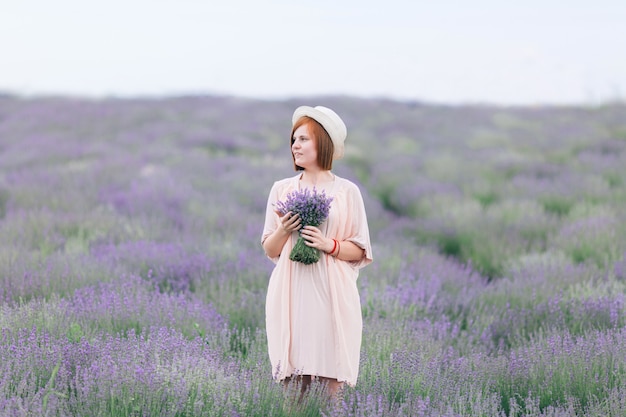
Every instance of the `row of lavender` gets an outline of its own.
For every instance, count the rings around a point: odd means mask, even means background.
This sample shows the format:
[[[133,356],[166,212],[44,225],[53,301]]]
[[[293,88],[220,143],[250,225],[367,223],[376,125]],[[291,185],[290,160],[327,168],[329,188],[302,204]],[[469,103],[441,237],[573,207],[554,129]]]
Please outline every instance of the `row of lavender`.
[[[287,415],[284,393],[270,378],[264,331],[264,296],[271,264],[263,255],[259,242],[267,193],[273,181],[292,174],[288,145],[289,116],[300,101],[266,102],[217,97],[91,101],[56,98],[24,99],[5,97],[0,101],[0,415]],[[376,262],[362,272],[360,282],[364,319],[364,338],[360,379],[356,388],[347,391],[341,409],[332,411],[312,397],[297,413],[301,415],[439,415],[443,416],[504,415],[558,416],[623,414],[626,376],[624,297],[626,274],[626,109],[619,105],[596,108],[511,109],[478,107],[439,107],[408,103],[331,98],[320,100],[343,114],[350,129],[346,158],[335,171],[360,183],[369,215]]]

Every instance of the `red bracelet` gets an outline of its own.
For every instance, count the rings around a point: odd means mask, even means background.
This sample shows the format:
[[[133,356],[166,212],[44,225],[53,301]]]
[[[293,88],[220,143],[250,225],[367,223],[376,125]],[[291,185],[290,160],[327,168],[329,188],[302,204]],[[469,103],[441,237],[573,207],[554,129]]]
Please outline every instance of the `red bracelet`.
[[[337,240],[333,239],[332,239],[334,243],[333,249],[327,254],[332,255],[337,247],[338,243]]]

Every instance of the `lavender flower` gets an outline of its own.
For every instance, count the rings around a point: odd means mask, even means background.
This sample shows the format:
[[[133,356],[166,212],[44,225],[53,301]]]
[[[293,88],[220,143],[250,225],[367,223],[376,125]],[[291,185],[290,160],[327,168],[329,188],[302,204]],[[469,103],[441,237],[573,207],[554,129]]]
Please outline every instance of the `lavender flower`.
[[[327,197],[324,191],[319,194],[314,186],[312,193],[307,187],[301,191],[296,190],[288,194],[284,202],[280,201],[276,203],[276,209],[283,215],[290,211],[300,216],[303,226],[318,226],[325,221],[328,216],[330,208],[330,204],[333,199],[332,197]],[[315,248],[307,246],[302,236],[300,236],[290,254],[290,260],[303,263],[308,265],[319,261],[319,250]]]

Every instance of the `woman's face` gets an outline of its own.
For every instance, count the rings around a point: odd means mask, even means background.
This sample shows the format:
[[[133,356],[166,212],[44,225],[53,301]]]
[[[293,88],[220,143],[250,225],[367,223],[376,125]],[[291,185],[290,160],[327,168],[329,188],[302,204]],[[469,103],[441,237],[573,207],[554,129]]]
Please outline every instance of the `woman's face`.
[[[297,128],[292,139],[293,141],[291,149],[293,154],[296,165],[306,169],[317,166],[317,148],[315,139],[309,132],[308,125],[305,124]]]

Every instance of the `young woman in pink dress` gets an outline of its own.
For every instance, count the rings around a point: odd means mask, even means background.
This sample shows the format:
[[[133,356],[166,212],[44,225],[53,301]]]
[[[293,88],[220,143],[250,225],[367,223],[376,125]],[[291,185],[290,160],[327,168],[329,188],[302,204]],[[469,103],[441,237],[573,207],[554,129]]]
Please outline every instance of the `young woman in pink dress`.
[[[361,305],[357,285],[359,270],[373,261],[367,220],[363,200],[359,189],[354,183],[331,172],[333,161],[343,157],[347,129],[341,118],[333,110],[320,106],[315,107],[301,106],[294,111],[292,123],[291,149],[296,176],[279,180],[273,184],[268,198],[262,244],[266,254],[275,264],[269,283],[266,301],[266,323],[269,354],[275,378],[286,384],[293,379],[301,382],[303,393],[314,379],[322,382],[331,398],[337,396],[345,384],[354,386],[358,378],[362,325]],[[282,215],[275,210],[275,203],[284,200],[291,191],[314,188],[333,198],[328,217],[319,227],[309,226],[302,227],[300,218],[290,212]],[[318,249],[321,254],[318,262],[308,265],[290,260],[289,255],[300,233],[306,240],[308,245]]]

